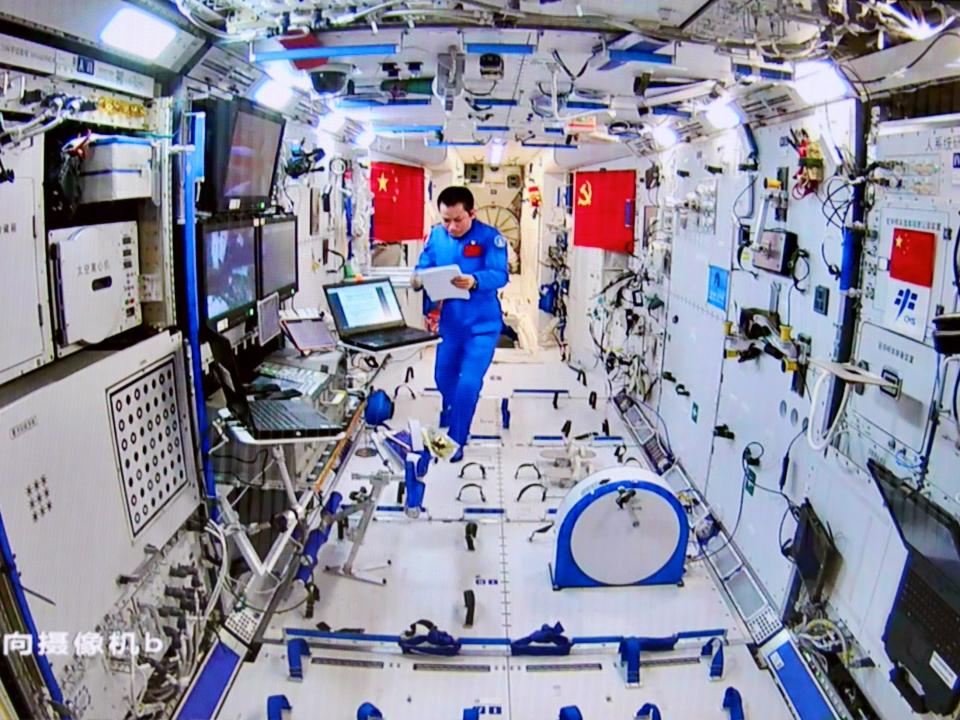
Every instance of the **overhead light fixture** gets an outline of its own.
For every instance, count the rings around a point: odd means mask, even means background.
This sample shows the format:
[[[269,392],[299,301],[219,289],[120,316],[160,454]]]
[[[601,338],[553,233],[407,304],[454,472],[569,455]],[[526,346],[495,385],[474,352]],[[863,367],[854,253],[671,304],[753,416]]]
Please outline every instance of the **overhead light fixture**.
[[[342,129],[346,121],[346,117],[341,113],[334,111],[318,117],[318,129],[323,130],[331,134],[338,134]]]
[[[270,79],[262,83],[256,91],[254,95],[255,102],[259,104],[275,110],[283,110],[293,97],[293,90],[283,83]]]
[[[818,105],[842,98],[850,93],[850,86],[834,65],[823,62],[797,64],[797,79],[793,84],[794,89],[804,102],[810,105]]]
[[[495,138],[491,140],[488,150],[488,164],[497,168],[501,163],[504,155],[506,144],[501,138]]]
[[[354,142],[358,146],[365,149],[370,147],[376,139],[376,134],[372,128],[367,127],[358,135]]]
[[[125,7],[115,13],[101,32],[99,37],[101,42],[110,47],[149,61],[155,61],[177,36],[177,28],[148,13],[135,8]]]
[[[663,149],[667,149],[672,147],[680,140],[675,130],[669,124],[662,124],[654,127],[652,132],[652,136],[657,145]]]
[[[716,129],[721,130],[731,128],[741,124],[742,120],[740,113],[731,99],[727,98],[722,98],[715,101],[706,107],[705,113],[705,117],[708,123]]]
[[[282,84],[308,92],[312,89],[311,78],[304,73],[297,71],[289,61],[271,61],[263,64],[263,68],[272,79]]]

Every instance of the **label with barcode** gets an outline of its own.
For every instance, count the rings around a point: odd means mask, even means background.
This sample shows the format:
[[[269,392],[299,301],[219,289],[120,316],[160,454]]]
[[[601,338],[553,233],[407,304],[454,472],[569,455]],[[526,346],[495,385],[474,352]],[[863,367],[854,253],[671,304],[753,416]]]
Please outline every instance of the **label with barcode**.
[[[957,684],[958,677],[957,673],[953,671],[944,659],[934,650],[929,663],[930,666],[949,688],[954,689]]]

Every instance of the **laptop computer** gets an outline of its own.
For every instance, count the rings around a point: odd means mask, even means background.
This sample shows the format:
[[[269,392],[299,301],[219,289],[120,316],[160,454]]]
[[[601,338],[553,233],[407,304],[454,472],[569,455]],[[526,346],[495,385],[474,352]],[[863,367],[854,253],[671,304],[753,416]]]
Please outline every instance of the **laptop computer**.
[[[341,341],[349,345],[373,351],[381,351],[436,340],[436,335],[421,329],[409,327],[404,320],[394,288],[389,279],[375,279],[359,282],[345,282],[323,286]]]
[[[331,437],[343,432],[343,424],[329,420],[325,415],[301,400],[291,399],[248,399],[246,390],[242,384],[234,353],[229,341],[215,333],[210,333],[208,337],[214,361],[212,366],[220,381],[230,410],[243,423],[254,438],[264,440]]]
[[[882,464],[870,458],[868,467],[908,551],[908,558],[883,638],[885,648],[894,666],[890,679],[915,712],[948,715],[960,704],[960,522],[929,499],[911,488]],[[908,671],[923,690],[920,694],[906,676]]]

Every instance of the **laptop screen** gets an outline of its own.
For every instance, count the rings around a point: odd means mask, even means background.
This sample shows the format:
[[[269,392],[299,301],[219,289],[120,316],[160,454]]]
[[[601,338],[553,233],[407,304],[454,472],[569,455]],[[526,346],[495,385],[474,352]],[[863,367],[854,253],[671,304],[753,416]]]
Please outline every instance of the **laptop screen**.
[[[960,550],[957,545],[960,540],[960,523],[924,496],[916,492],[905,492],[902,481],[886,468],[870,459],[868,465],[878,485],[896,524],[899,528],[909,549],[925,558],[956,585],[960,588]]]
[[[405,324],[395,292],[390,281],[385,279],[365,282],[339,285],[326,287],[327,299],[340,336],[349,336],[369,331],[393,327],[401,327]]]

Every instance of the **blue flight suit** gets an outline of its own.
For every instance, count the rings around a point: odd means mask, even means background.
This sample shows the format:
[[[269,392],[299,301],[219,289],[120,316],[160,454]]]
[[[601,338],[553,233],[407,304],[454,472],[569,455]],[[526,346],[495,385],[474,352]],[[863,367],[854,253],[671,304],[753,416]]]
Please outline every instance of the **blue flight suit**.
[[[443,400],[441,424],[448,420],[450,437],[462,446],[466,444],[486,371],[491,363],[503,325],[502,312],[497,293],[508,281],[508,259],[506,242],[497,229],[473,219],[470,230],[460,238],[453,238],[442,225],[434,226],[416,266],[417,270],[454,264],[458,265],[464,275],[472,275],[478,284],[470,293],[469,299],[448,299],[443,302],[439,325],[442,341],[437,349],[435,379]]]

